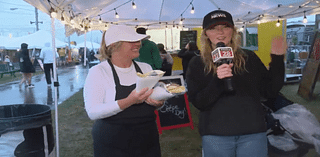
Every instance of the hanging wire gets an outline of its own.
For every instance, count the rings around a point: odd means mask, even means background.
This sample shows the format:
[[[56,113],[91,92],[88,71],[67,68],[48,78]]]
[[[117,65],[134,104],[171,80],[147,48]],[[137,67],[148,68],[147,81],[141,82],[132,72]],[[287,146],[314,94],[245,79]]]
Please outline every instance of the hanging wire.
[[[191,4],[193,6],[192,2],[194,1],[192,0],[188,6],[186,8],[181,14],[181,17],[189,7]]]
[[[160,10],[159,17],[159,21],[161,21],[161,16],[164,2],[164,0],[162,0],[161,9]]]
[[[134,0],[130,0],[116,7],[115,8],[108,11],[104,12],[98,15],[102,15],[113,11],[116,9],[117,9],[122,6]]]

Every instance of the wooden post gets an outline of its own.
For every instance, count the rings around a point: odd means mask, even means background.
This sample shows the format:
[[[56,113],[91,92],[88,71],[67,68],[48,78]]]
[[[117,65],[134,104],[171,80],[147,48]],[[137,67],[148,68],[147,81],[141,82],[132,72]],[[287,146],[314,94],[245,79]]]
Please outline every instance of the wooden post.
[[[313,93],[316,83],[319,79],[318,79],[320,71],[319,69],[320,67],[320,33],[318,32],[316,32],[313,44],[306,64],[304,68],[301,82],[297,93],[305,99],[312,99],[313,95]]]

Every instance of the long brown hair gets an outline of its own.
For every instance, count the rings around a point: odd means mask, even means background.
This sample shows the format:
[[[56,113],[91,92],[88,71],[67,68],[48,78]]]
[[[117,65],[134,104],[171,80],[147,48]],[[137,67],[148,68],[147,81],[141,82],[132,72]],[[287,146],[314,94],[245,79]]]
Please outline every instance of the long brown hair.
[[[121,41],[114,43],[113,43],[108,46],[106,46],[105,41],[105,37],[106,31],[104,31],[102,37],[101,45],[100,46],[99,51],[101,55],[102,56],[98,59],[101,60],[111,59],[112,53],[120,47],[121,47],[122,43],[122,41]]]
[[[237,74],[239,74],[245,71],[246,71],[245,66],[245,55],[244,51],[240,48],[240,41],[239,39],[240,37],[235,27],[232,27],[233,31],[232,36],[230,43],[230,47],[233,49],[234,55],[233,63],[234,65],[234,72]],[[217,65],[214,64],[212,60],[211,53],[216,47],[216,46],[212,44],[212,43],[208,37],[205,32],[206,32],[207,29],[204,29],[201,34],[201,38],[200,39],[202,48],[200,54],[204,62],[205,66],[205,71],[209,74],[212,70],[214,74],[216,73]]]

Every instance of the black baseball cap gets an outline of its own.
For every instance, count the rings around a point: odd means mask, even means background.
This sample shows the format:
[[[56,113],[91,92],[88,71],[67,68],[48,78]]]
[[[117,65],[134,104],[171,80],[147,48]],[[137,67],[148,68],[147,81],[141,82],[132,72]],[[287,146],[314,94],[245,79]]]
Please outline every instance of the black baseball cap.
[[[212,26],[212,25],[225,24],[226,24],[232,27],[234,26],[234,23],[231,14],[226,11],[220,10],[216,10],[209,13],[204,17],[203,22],[203,29],[206,29]]]

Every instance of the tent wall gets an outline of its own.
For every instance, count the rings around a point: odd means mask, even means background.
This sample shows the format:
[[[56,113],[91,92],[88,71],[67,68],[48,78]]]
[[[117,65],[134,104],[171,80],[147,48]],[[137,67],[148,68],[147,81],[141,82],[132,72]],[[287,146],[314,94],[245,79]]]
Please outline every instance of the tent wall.
[[[258,50],[254,52],[259,56],[259,57],[266,67],[267,66],[268,66],[271,60],[270,56],[271,48],[271,43],[273,38],[277,36],[283,36],[286,40],[286,22],[284,21],[280,21],[281,25],[278,27],[276,27],[276,21],[272,21],[274,22],[260,23],[262,24],[258,25]]]

